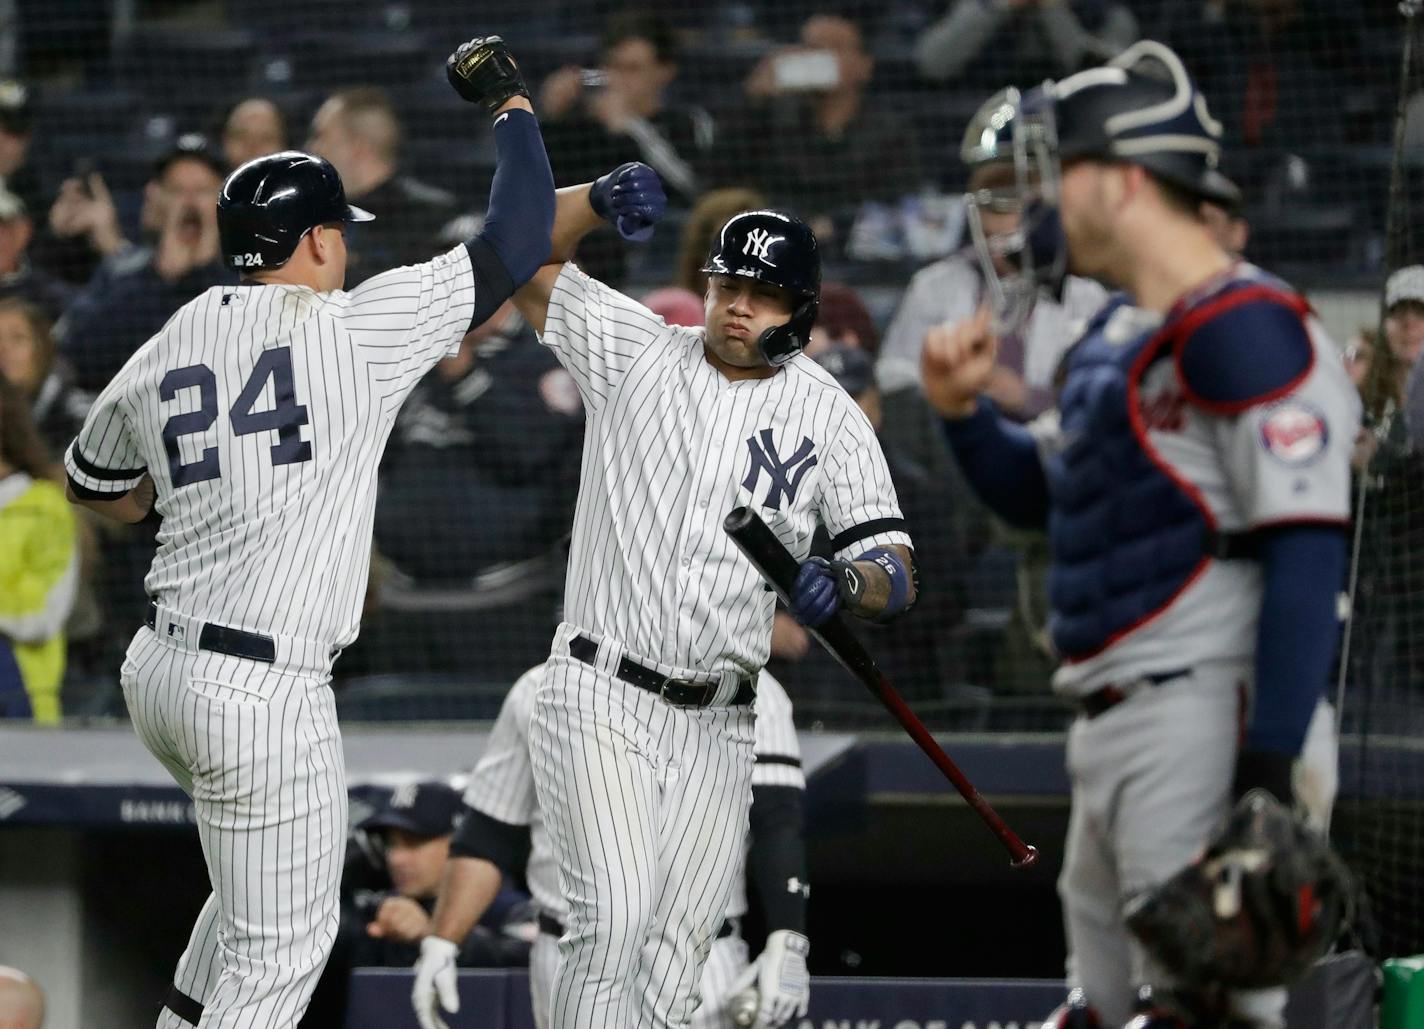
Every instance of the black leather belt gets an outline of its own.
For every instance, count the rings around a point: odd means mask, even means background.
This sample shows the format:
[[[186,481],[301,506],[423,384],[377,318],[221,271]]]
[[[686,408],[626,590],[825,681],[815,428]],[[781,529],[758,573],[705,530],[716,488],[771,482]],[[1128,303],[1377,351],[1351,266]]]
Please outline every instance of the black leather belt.
[[[1191,674],[1191,669],[1178,669],[1160,673],[1143,675],[1123,684],[1108,684],[1082,697],[1075,699],[1076,706],[1090,720],[1099,716],[1146,687],[1156,686]]]
[[[714,700],[720,683],[704,683],[664,676],[625,657],[618,664],[616,676],[637,687],[656,694],[671,705],[706,707]],[[569,642],[569,652],[572,657],[587,664],[594,665],[599,645],[586,636],[576,635]],[[739,680],[736,693],[729,702],[733,707],[753,703],[756,694],[754,677],[745,677]]]
[[[540,913],[537,920],[540,932],[560,939],[564,934],[564,925],[556,919],[544,913]],[[717,940],[731,936],[738,931],[736,923],[731,919],[727,919],[721,924],[716,935]]]
[[[275,662],[275,642],[272,637],[211,623],[204,623],[199,634],[198,645],[200,649],[267,663]],[[157,605],[150,603],[145,618],[145,624],[156,632]]]

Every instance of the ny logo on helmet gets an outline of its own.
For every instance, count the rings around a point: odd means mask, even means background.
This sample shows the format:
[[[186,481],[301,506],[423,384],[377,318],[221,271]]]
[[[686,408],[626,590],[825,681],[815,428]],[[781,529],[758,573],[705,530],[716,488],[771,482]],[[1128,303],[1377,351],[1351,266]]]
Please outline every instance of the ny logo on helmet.
[[[770,267],[776,267],[775,263],[770,259],[769,250],[774,244],[784,241],[786,237],[772,234],[764,228],[753,228],[748,233],[743,249],[743,253],[754,257]]]

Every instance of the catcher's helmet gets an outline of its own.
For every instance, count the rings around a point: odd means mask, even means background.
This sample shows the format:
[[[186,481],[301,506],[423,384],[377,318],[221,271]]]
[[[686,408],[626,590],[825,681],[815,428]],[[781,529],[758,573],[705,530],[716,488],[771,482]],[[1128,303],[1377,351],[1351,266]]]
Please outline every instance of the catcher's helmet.
[[[1013,87],[996,94],[971,118],[961,145],[961,158],[971,166],[1003,161],[1015,169],[1019,185],[1012,191],[1024,216],[1012,256],[1033,283],[1059,291],[1066,271],[1066,244],[1057,218],[1058,186],[1063,162],[1087,158],[1136,164],[1194,196],[1230,206],[1240,202],[1239,190],[1218,172],[1222,130],[1176,53],[1161,43],[1146,40],[1129,47],[1110,62],[1023,93]]]
[[[1270,793],[1254,789],[1239,802],[1225,827],[1201,858],[1158,886],[1131,901],[1126,910],[1127,925],[1149,952],[1188,987],[1216,986],[1250,989],[1287,985],[1302,975],[1332,944],[1352,915],[1354,893],[1348,872],[1324,839],[1300,823]]]
[[[373,221],[374,215],[347,203],[341,179],[333,166],[321,157],[297,151],[285,151],[251,160],[231,173],[224,182],[218,201],[218,218],[223,256],[228,265],[243,271],[275,268],[287,263],[303,236],[318,224]]]
[[[796,300],[792,315],[788,323],[764,330],[757,345],[769,364],[778,365],[787,362],[805,347],[818,310],[821,279],[820,259],[817,241],[809,226],[793,216],[773,210],[752,210],[735,215],[724,225],[702,269],[704,273],[752,278],[787,289]]]

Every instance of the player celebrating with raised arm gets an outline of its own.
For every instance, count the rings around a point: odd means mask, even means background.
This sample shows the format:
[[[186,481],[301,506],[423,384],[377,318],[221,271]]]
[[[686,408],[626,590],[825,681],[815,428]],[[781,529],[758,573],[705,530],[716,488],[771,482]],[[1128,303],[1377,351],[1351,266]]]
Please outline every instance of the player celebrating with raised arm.
[[[679,328],[564,262],[577,240],[608,218],[630,238],[649,233],[665,202],[652,170],[632,163],[589,185],[559,191],[551,262],[515,294],[516,305],[577,381],[587,412],[585,446],[566,588],[566,621],[557,630],[529,728],[539,806],[547,822],[568,912],[551,1002],[551,1026],[684,1026],[695,1010],[699,975],[731,895],[750,805],[756,674],[768,657],[774,597],[721,527],[727,511],[753,505],[792,553],[805,557],[819,521],[832,535],[836,560],[804,562],[795,605],[798,616],[818,624],[841,608],[868,619],[894,618],[914,601],[912,552],[883,454],[866,417],[829,374],[799,355],[814,319],[821,280],[816,240],[805,224],[779,211],[746,211],[728,221],[709,255],[704,327]],[[807,943],[799,934],[786,942],[786,970],[803,964]]]
[[[347,813],[343,758],[330,683],[332,660],[357,634],[369,560],[377,467],[400,404],[425,373],[535,273],[546,258],[554,208],[553,180],[526,89],[499,36],[462,44],[446,66],[454,89],[493,114],[498,163],[482,231],[431,262],[390,270],[345,293],[345,224],[372,216],[347,204],[339,176],[325,160],[293,150],[257,159],[232,172],[219,195],[219,223],[225,260],[244,274],[242,285],[212,288],[182,308],[140,349],[98,398],[65,459],[71,499],[118,521],[137,522],[154,509],[163,516],[158,551],[145,583],[154,603],[129,648],[120,681],[138,736],[192,797],[213,891],[201,912],[157,1025],[217,1027],[294,1026],[302,1015],[334,940]]]
[[[1057,408],[1026,429],[1007,421],[982,397],[997,347],[989,314],[929,338],[921,366],[927,395],[942,414],[956,456],[977,491],[1006,521],[1049,532],[1051,633],[1062,660],[1054,686],[1080,708],[1067,743],[1074,798],[1060,888],[1077,997],[1045,1025],[1059,1027],[1119,1026],[1132,1013],[1136,986],[1158,986],[1156,1002],[1133,1026],[1279,1026],[1284,989],[1230,993],[1225,1013],[1201,1008],[1208,984],[1180,982],[1150,960],[1125,928],[1123,904],[1193,861],[1237,795],[1261,786],[1289,805],[1305,779],[1295,767],[1310,734],[1329,748],[1333,733],[1322,699],[1337,640],[1336,600],[1345,569],[1350,450],[1359,416],[1357,397],[1304,300],[1290,286],[1222,252],[1198,214],[1200,200],[1214,198],[1220,130],[1176,55],[1160,44],[1143,41],[1109,63],[1020,97],[1013,91],[985,106],[968,135],[1017,163],[1025,225],[1017,263],[1052,288],[1066,270],[1100,279],[1125,291],[1096,316],[1063,362]],[[1331,802],[1323,790],[1303,799],[1320,818]]]
[[[695,1029],[730,1029],[735,1023],[770,1029],[806,1012],[810,986],[803,959],[797,962],[793,944],[805,933],[806,884],[802,813],[804,778],[790,700],[778,682],[763,670],[758,677],[750,834],[743,840],[733,893],[701,977],[702,1002],[691,1023]],[[488,908],[506,876],[524,877],[539,908],[539,933],[530,956],[530,993],[536,1027],[548,1029],[553,977],[566,915],[548,835],[534,789],[529,733],[535,691],[545,671],[541,665],[522,675],[508,694],[465,793],[465,808],[441,885],[432,927],[416,966],[412,999],[421,1029],[446,1029],[436,1004],[458,1011],[455,964],[459,945]],[[748,907],[742,867],[762,901],[769,932],[763,953],[750,965],[740,923]],[[758,987],[757,1021],[736,1023],[726,1005],[750,984]]]

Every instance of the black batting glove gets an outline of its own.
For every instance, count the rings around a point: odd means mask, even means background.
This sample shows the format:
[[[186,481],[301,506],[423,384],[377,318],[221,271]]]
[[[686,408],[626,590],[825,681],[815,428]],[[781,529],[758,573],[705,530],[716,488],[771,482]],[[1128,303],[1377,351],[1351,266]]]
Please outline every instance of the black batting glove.
[[[464,100],[484,106],[492,116],[505,102],[515,97],[530,98],[529,93],[511,53],[499,35],[476,37],[458,47],[448,58],[446,67],[447,77],[455,90]]]

